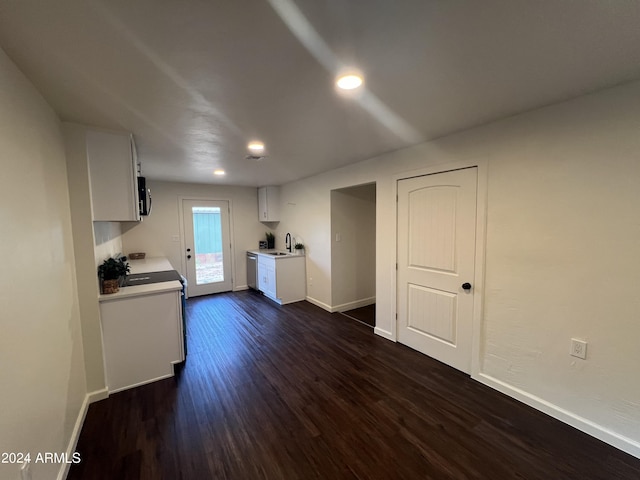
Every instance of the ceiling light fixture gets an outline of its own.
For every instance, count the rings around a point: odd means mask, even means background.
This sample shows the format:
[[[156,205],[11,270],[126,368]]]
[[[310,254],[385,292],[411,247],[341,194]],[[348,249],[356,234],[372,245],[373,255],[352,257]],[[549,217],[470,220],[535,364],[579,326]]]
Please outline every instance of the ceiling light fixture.
[[[225,175],[225,171],[222,169],[215,169],[213,173],[214,175],[219,176]]]
[[[248,150],[254,155],[260,155],[264,153],[265,148],[264,143],[257,141],[251,141],[247,146]]]
[[[251,141],[247,146],[249,153],[245,158],[248,160],[261,161],[266,157],[265,152],[265,146],[263,142],[259,141]]]
[[[340,76],[336,81],[336,85],[341,89],[344,90],[351,90],[355,89],[359,87],[363,84],[363,80],[362,76],[355,74],[349,74]]]

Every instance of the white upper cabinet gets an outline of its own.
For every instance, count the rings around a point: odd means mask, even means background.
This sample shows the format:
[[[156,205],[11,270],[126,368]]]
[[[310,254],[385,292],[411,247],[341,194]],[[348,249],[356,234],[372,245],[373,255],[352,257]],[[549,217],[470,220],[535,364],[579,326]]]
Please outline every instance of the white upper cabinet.
[[[280,221],[279,203],[280,201],[280,189],[276,186],[268,186],[266,187],[259,187],[258,192],[259,220],[262,222],[275,222]]]
[[[86,136],[92,204],[93,221],[140,221],[138,198],[136,155],[132,135],[124,133],[118,133],[89,130]]]

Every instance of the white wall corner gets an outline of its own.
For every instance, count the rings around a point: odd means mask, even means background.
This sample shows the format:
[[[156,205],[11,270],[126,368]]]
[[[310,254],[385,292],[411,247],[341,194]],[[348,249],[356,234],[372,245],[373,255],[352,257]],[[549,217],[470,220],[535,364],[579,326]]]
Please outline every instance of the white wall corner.
[[[331,307],[333,312],[343,312],[354,309],[374,304],[376,301],[376,296],[358,300]]]
[[[335,312],[334,311],[331,306],[312,297],[308,296],[307,295],[306,300],[307,301],[331,313]]]
[[[109,397],[109,392],[107,388],[106,388],[95,391],[87,393],[87,396],[89,404],[97,402],[105,399]]]
[[[108,398],[109,394],[106,389],[91,392],[86,394],[83,402],[78,414],[66,451],[66,458],[72,459],[74,454],[89,406],[92,403]],[[61,464],[57,477],[57,480],[65,480],[67,477],[71,463],[65,462]]]

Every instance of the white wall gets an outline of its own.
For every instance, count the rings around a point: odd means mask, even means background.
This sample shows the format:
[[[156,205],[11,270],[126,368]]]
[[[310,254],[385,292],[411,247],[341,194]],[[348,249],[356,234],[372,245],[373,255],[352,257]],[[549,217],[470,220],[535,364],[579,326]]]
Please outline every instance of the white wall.
[[[332,286],[331,305],[333,311],[343,311],[375,303],[375,238],[376,230],[375,219],[376,211],[375,200],[376,196],[374,184],[331,191],[331,258]]]
[[[307,282],[307,300],[327,310],[332,311],[331,264],[331,190],[356,185],[375,182],[377,175],[368,171],[361,163],[348,170],[342,177],[343,169],[335,170],[322,175],[311,177],[301,181],[283,185],[280,192],[281,210],[281,218],[276,231],[276,247],[280,249],[286,232],[295,232],[296,238],[302,238],[305,246]],[[380,205],[377,205],[376,222],[380,219]],[[386,210],[386,206],[382,206],[382,210]],[[380,259],[376,255],[376,262]],[[380,246],[376,245],[377,252]]]
[[[640,82],[580,98],[383,156],[282,186],[283,217],[279,227],[299,231],[307,246],[308,293],[310,301],[326,307],[331,306],[330,190],[370,182],[377,182],[376,288],[377,306],[377,332],[394,338],[395,218],[394,177],[430,166],[477,159],[488,162],[485,288],[481,338],[479,347],[481,372],[475,377],[640,457],[640,382],[636,382],[640,353],[636,344],[640,334],[640,297],[636,291],[640,278],[640,186]],[[570,337],[585,338],[589,343],[587,361],[568,356]]]
[[[106,386],[102,346],[102,339],[98,301],[99,289],[96,266],[113,250],[118,248],[119,238],[119,225],[106,222],[92,222],[92,213],[86,143],[87,126],[64,122],[62,126],[65,140],[67,168],[76,270],[78,282],[78,294],[81,317],[87,387],[88,391],[101,396],[106,396]]]
[[[122,253],[122,226],[120,222],[93,222],[94,236],[94,254],[96,267],[102,264],[104,260],[112,257],[118,254]]]
[[[0,222],[3,234],[0,238],[0,247],[4,253],[3,266],[4,274],[0,279],[0,302],[2,314],[0,318],[0,366],[1,405],[0,412],[0,452],[30,452],[33,459],[38,452],[66,452],[73,435],[74,426],[81,411],[86,392],[85,374],[76,283],[64,146],[60,123],[52,110],[0,49],[0,156],[3,165],[0,180]],[[31,464],[33,480],[56,478],[61,467],[57,464]],[[20,479],[19,465],[0,464],[0,478]]]
[[[233,285],[234,289],[247,288],[246,271],[246,250],[257,250],[259,240],[263,240],[268,227],[258,221],[257,189],[252,187],[221,186],[202,184],[192,184],[152,181],[148,181],[153,201],[153,212],[139,224],[123,224],[122,247],[125,254],[136,252],[145,252],[148,257],[159,256],[167,257],[174,268],[185,274],[182,266],[184,255],[179,238],[180,234],[179,207],[179,198],[184,197],[202,199],[229,200],[231,205],[231,212],[233,259],[235,272]]]

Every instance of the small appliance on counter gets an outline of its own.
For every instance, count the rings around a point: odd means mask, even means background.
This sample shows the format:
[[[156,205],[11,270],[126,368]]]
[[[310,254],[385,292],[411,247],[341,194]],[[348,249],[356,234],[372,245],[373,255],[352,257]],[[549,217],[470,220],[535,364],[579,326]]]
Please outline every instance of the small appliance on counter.
[[[150,272],[135,274],[130,274],[126,276],[123,286],[127,287],[128,286],[143,285],[173,281],[178,281],[182,282],[182,276],[174,270]]]

